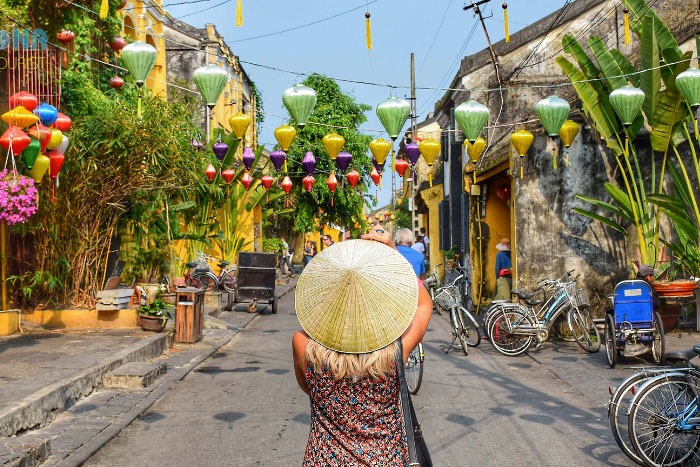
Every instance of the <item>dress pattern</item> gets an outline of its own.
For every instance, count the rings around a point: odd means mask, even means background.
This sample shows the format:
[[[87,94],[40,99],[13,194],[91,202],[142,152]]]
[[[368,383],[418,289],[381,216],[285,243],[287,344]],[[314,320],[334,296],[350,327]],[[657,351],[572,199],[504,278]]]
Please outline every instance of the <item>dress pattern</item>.
[[[311,428],[303,465],[316,467],[339,466],[403,467],[409,464],[407,443],[400,400],[398,380],[395,369],[387,378],[375,379],[367,378],[355,381],[347,377],[336,382],[328,369],[321,374],[316,374],[310,365],[306,372],[306,380],[310,390],[311,412]]]

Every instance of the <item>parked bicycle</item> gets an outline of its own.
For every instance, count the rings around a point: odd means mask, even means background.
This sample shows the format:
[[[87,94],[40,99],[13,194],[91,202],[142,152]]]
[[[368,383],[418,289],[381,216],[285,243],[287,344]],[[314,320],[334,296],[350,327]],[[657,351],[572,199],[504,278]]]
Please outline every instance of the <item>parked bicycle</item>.
[[[448,353],[455,341],[458,339],[465,355],[468,355],[468,347],[475,347],[479,345],[481,340],[479,329],[480,327],[473,315],[462,305],[462,296],[458,284],[464,275],[460,275],[451,282],[436,290],[435,303],[442,310],[449,311],[453,337],[452,342],[445,353]]]
[[[422,341],[411,351],[405,365],[404,372],[409,392],[412,394],[416,394],[421,386],[423,373],[424,353]]]
[[[573,269],[556,280],[543,279],[535,291],[527,292],[521,289],[512,290],[512,294],[525,303],[500,301],[494,303],[488,311],[483,323],[490,341],[496,350],[507,356],[518,356],[524,354],[535,343],[537,348],[548,338],[550,330],[559,316],[566,313],[568,325],[574,339],[581,348],[591,353],[599,351],[601,343],[600,334],[592,318],[586,289],[576,289],[576,283],[580,275],[572,279]],[[544,295],[542,299],[534,299],[540,293]]]
[[[186,264],[189,269],[195,268],[193,273],[185,276],[187,286],[199,288],[208,291],[218,291],[221,287],[228,292],[235,293],[236,287],[235,266],[231,266],[229,262],[205,254],[197,250],[196,257],[205,262],[210,261],[217,262],[220,269],[219,276],[215,275],[209,267],[201,267],[201,262],[197,261]]]
[[[428,291],[433,302],[433,310],[437,312],[438,314],[442,314],[442,310],[436,306],[435,301],[435,297],[436,291],[440,286],[440,281],[438,273],[438,268],[441,264],[434,265],[432,274],[427,277],[424,281],[424,286]]]

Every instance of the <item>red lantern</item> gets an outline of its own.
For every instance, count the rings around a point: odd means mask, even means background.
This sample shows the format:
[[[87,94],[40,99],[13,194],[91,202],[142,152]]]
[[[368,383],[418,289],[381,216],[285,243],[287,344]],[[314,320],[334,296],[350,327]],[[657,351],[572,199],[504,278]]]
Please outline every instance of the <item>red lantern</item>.
[[[273,177],[269,175],[265,175],[261,177],[261,184],[265,187],[266,191],[269,191],[274,181]]]
[[[125,47],[126,43],[125,39],[123,37],[115,36],[109,44],[109,47],[115,52],[121,51],[124,47]]]
[[[241,177],[241,182],[244,186],[246,190],[248,190],[253,181],[251,176],[249,172],[247,172]]]
[[[22,106],[30,112],[36,109],[38,105],[38,100],[36,96],[28,92],[24,91],[20,91],[10,96],[9,101],[10,107],[14,108],[18,106]]]
[[[335,205],[334,204],[334,199],[333,195],[337,187],[338,183],[338,182],[334,173],[334,171],[332,171],[327,180],[327,185],[332,195],[331,202],[331,206]]]
[[[119,76],[114,77],[110,79],[110,84],[115,90],[119,90],[124,84],[124,79]]]
[[[10,126],[0,138],[0,144],[8,152],[12,147],[12,152],[15,156],[19,156],[21,152],[28,147],[31,141],[30,137],[23,131],[17,127]]]
[[[403,159],[397,159],[395,163],[396,172],[397,172],[400,177],[403,177],[405,172],[410,164],[405,160]]]
[[[51,129],[41,124],[37,124],[30,129],[27,133],[33,138],[39,141],[41,145],[41,152],[44,153],[45,152],[50,141],[52,132]]]
[[[506,201],[510,199],[510,195],[511,191],[510,186],[506,184],[505,184],[503,185],[502,185],[497,189],[496,194],[501,200]]]
[[[315,182],[315,178],[311,175],[306,175],[302,180],[302,182],[307,192],[310,193],[312,189]]]
[[[380,179],[381,181],[381,176],[377,170],[376,167],[373,167],[373,168],[370,175],[375,185],[379,185]]]
[[[230,169],[226,169],[221,173],[222,179],[223,177],[227,184],[230,184],[235,176],[235,172],[234,171]]]
[[[285,176],[281,184],[282,187],[286,194],[289,194],[292,188],[293,184],[289,176]]]
[[[356,170],[351,170],[346,176],[352,188],[356,188],[355,187],[359,181],[360,175]]]
[[[50,163],[49,174],[52,179],[56,179],[60,172],[64,163],[65,159],[64,155],[58,151],[52,150],[47,153]]]
[[[213,181],[213,180],[217,173],[217,171],[213,165],[209,164],[206,169],[205,173],[210,182]]]
[[[63,132],[67,131],[71,128],[72,124],[72,119],[68,116],[60,112],[59,112],[56,120],[51,126],[54,128],[58,129]]]
[[[60,42],[65,46],[66,46],[70,43],[75,39],[75,33],[69,30],[63,29],[61,31],[56,34],[56,39]]]

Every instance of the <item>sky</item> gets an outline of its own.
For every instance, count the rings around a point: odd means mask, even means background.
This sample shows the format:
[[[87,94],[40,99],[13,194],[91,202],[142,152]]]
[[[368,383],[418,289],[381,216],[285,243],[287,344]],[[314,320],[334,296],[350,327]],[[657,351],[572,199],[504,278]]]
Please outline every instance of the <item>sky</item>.
[[[486,38],[477,17],[470,11],[463,11],[464,2],[451,0],[306,0],[294,2],[275,0],[242,0],[243,26],[235,28],[236,0],[163,0],[164,7],[173,16],[198,28],[212,22],[233,51],[241,60],[301,73],[320,73],[330,77],[401,86],[410,86],[410,54],[415,52],[416,86],[447,87],[453,79],[463,57],[478,52],[487,46]],[[243,67],[262,93],[265,112],[287,116],[281,97],[284,90],[303,80],[303,76],[268,69],[243,63]],[[511,0],[507,9],[511,34],[564,6],[565,0]],[[388,86],[374,86],[340,82],[341,89],[359,102],[369,104],[373,108],[391,95]],[[504,38],[502,1],[494,0],[482,7],[489,35],[493,43]],[[424,120],[445,91],[417,90],[418,122]],[[266,114],[259,142],[271,149],[276,142],[273,131],[287,120]],[[385,168],[378,205],[385,205],[390,202],[391,171]],[[383,130],[375,112],[371,110],[366,113],[368,120],[361,128],[370,130]],[[249,39],[258,36],[278,32],[337,15],[357,7],[357,9],[313,25],[268,37]],[[371,15],[372,51],[366,48],[365,15],[368,8]],[[410,97],[410,90],[401,88],[393,92],[398,97]],[[386,133],[366,131],[370,136],[388,139]],[[471,39],[466,41],[475,25]]]

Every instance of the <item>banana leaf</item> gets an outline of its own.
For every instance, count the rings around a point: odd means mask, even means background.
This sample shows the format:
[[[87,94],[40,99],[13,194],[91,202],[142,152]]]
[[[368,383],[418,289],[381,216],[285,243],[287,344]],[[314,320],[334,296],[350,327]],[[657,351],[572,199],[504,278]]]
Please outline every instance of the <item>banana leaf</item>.
[[[562,47],[565,52],[574,56],[581,70],[587,79],[597,79],[600,75],[600,71],[586,53],[583,48],[577,40],[571,33],[567,33],[562,40]]]
[[[598,221],[604,224],[625,235],[628,235],[628,233],[621,225],[614,221],[598,214],[583,209],[577,208],[573,208],[574,212]]]
[[[613,58],[623,72],[623,73],[628,75],[627,78],[634,87],[639,87],[640,83],[640,74],[636,73],[638,71],[626,57],[616,49],[611,49],[610,52]]]
[[[658,67],[660,62],[659,51],[655,28],[655,20],[654,16],[646,16],[643,21],[640,50],[641,58],[641,69],[647,70],[641,73],[640,84],[640,89],[645,93],[645,100],[642,107],[650,126],[654,127],[656,123],[655,114],[661,82],[660,71]],[[655,150],[664,152],[664,149],[654,148]]]
[[[623,76],[623,72],[608,49],[597,35],[588,40],[589,48],[590,48],[599,66],[603,76],[605,77],[609,92],[629,84]]]
[[[663,55],[667,62],[672,62],[668,58],[674,56],[681,56],[682,54],[677,42],[666,25],[659,18],[645,0],[627,0],[626,4],[630,12],[630,28],[639,36],[643,36],[644,21],[648,18],[653,18],[654,35],[656,39],[658,50],[664,51],[670,55]]]
[[[634,220],[630,212],[630,216],[622,209],[609,203],[586,196],[580,194],[576,194],[576,198],[600,208],[620,217],[621,217],[630,222],[634,223]]]
[[[630,199],[627,193],[626,193],[621,189],[611,183],[607,182],[604,186],[605,189],[625,213],[625,218],[630,219],[634,224],[634,213]],[[640,211],[638,208],[637,210],[638,214]]]

